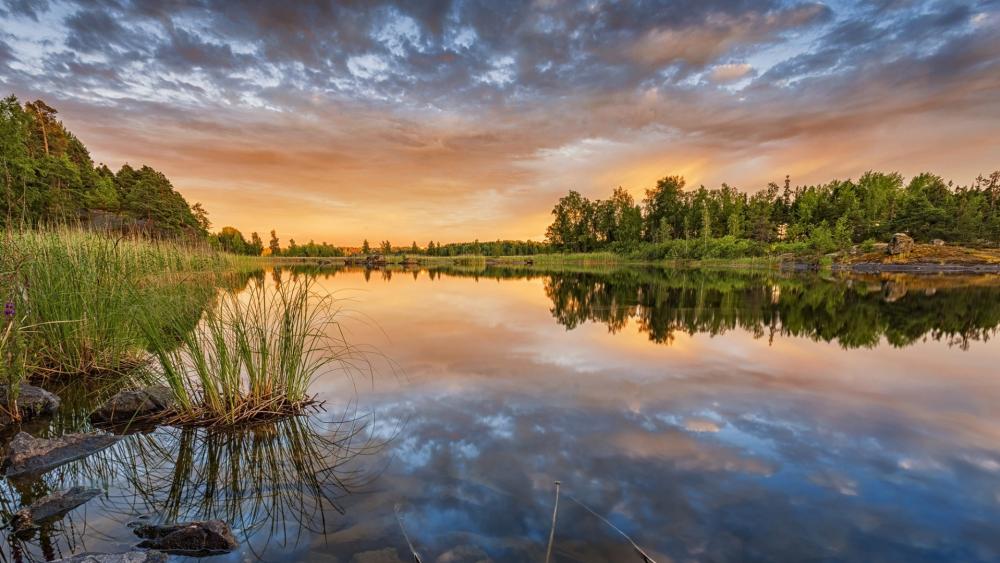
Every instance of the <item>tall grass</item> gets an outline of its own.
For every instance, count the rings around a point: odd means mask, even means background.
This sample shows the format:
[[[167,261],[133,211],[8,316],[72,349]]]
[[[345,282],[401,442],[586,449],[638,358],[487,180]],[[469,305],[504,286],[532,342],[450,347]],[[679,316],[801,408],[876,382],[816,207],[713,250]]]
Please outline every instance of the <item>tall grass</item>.
[[[307,391],[313,379],[331,364],[351,365],[351,348],[346,343],[337,321],[333,300],[327,295],[316,295],[310,289],[312,284],[307,278],[287,282],[272,290],[259,280],[254,282],[242,293],[224,293],[197,327],[181,336],[179,345],[162,339],[160,331],[150,330],[148,336],[164,377],[171,388],[177,401],[178,423],[207,423],[232,424],[296,414],[313,402]]]
[[[12,420],[20,420],[20,414],[17,403],[21,383],[25,376],[26,351],[24,315],[17,308],[19,288],[18,279],[23,257],[9,237],[1,237],[0,242],[0,284],[0,345],[0,385],[4,386],[4,404],[0,404],[3,417]]]
[[[42,375],[111,372],[119,373],[131,370],[144,360],[145,335],[136,319],[137,311],[152,315],[179,308],[188,310],[197,305],[195,297],[204,299],[205,293],[192,292],[174,279],[168,280],[164,275],[216,270],[225,267],[231,258],[205,248],[132,236],[117,236],[68,228],[4,232],[5,246],[11,250],[0,257],[0,271],[16,270],[11,286],[17,309],[31,328],[25,336],[29,351],[27,370]]]

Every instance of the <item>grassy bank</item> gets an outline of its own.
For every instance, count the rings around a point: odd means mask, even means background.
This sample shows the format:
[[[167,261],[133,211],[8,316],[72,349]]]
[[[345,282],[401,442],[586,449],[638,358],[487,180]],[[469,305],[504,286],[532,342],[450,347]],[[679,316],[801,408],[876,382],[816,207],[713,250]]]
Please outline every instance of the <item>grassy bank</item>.
[[[138,324],[136,315],[145,314],[158,319],[166,311],[186,313],[187,323],[162,329],[174,331],[195,324],[205,303],[213,297],[213,284],[205,275],[243,266],[244,259],[214,252],[206,247],[132,237],[116,237],[70,229],[54,229],[42,231],[6,231],[2,235],[0,298],[11,313],[5,317],[5,329],[16,335],[5,338],[5,356],[16,349],[9,342],[20,342],[27,351],[23,371],[40,376],[126,372],[142,362],[147,342]]]
[[[6,308],[0,329],[0,383],[10,384],[5,408],[17,418],[13,406],[20,383],[29,378],[123,376],[133,379],[160,379],[171,387],[178,406],[169,419],[176,423],[233,423],[294,414],[310,403],[308,388],[316,372],[334,361],[348,368],[351,352],[334,325],[336,312],[328,298],[310,294],[308,282],[282,284],[272,292],[262,278],[267,259],[216,252],[206,245],[111,235],[68,229],[10,231],[0,234],[0,303]]]

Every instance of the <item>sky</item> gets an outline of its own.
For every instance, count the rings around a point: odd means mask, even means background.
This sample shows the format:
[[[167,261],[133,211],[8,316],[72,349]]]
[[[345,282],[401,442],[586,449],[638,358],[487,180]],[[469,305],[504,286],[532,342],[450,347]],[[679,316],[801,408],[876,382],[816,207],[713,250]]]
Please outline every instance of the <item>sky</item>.
[[[907,176],[928,170],[962,185],[1000,166],[1000,0],[958,1],[917,0],[827,1],[733,0],[617,1],[231,2],[204,0],[0,0],[0,94],[50,103],[98,161],[112,166],[147,164],[164,172],[188,201],[204,204],[216,229],[229,225],[246,232],[277,230],[280,238],[358,246],[362,238],[396,243],[542,238],[555,200],[572,188],[597,199],[621,185],[638,198],[662,176],[681,174],[694,186],[717,187],[723,182],[750,193],[790,175],[793,185],[856,177],[868,170],[898,171]]]

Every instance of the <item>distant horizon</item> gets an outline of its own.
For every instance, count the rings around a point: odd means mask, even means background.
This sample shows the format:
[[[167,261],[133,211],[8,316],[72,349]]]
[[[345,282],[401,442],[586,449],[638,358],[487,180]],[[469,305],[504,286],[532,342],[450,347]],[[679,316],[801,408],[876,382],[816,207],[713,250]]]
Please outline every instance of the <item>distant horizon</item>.
[[[46,100],[99,161],[113,167],[147,164],[163,172],[190,203],[202,202],[216,231],[225,225],[264,236],[274,228],[281,240],[328,242],[343,247],[386,239],[398,245],[501,240],[543,240],[553,204],[570,189],[598,199],[620,185],[638,199],[663,176],[684,175],[690,188],[728,184],[750,194],[789,175],[794,186],[858,177],[868,170],[914,175],[928,171],[961,185],[1000,167],[1000,12],[997,1],[880,3],[840,0],[813,3],[772,0],[632,4],[488,3],[417,5],[389,2],[369,6],[257,5],[235,9],[180,1],[168,11],[136,1],[98,7],[82,1],[0,4],[0,81],[22,101]]]

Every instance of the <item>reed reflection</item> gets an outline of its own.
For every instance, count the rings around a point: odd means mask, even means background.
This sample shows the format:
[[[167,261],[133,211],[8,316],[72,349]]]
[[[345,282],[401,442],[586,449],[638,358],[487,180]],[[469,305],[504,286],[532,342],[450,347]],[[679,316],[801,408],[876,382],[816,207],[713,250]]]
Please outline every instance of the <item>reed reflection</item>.
[[[343,509],[341,498],[364,490],[379,474],[359,458],[376,453],[383,446],[369,435],[365,417],[328,423],[310,415],[223,431],[201,428],[160,428],[147,434],[133,434],[109,449],[61,467],[32,482],[4,481],[0,491],[0,513],[6,518],[18,508],[46,494],[78,484],[87,484],[109,492],[91,502],[99,507],[100,521],[89,521],[86,533],[75,524],[73,514],[40,527],[37,536],[7,537],[15,561],[49,560],[59,553],[75,553],[94,544],[128,536],[127,524],[137,520],[165,523],[219,518],[231,524],[245,550],[264,560],[317,534],[325,534]]]

